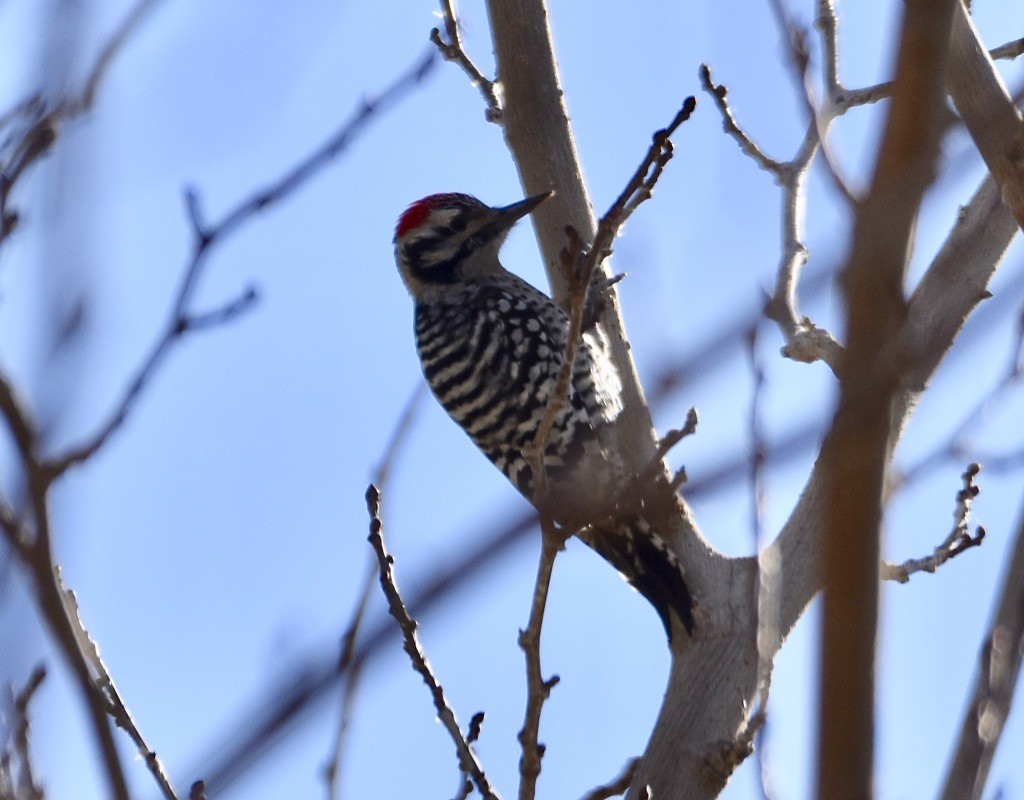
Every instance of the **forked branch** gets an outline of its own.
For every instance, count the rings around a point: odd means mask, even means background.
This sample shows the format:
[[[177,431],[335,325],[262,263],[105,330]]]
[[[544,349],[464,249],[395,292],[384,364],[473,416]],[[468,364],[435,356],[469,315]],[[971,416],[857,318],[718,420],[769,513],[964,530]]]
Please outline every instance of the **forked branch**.
[[[396,584],[393,572],[393,559],[387,552],[383,538],[383,528],[380,512],[380,494],[376,486],[370,484],[366,493],[366,500],[370,518],[370,533],[368,539],[376,555],[379,571],[380,584],[391,614],[397,622],[402,634],[404,648],[410,659],[414,668],[421,676],[428,687],[439,719],[454,743],[461,771],[471,777],[483,797],[487,800],[500,800],[499,796],[492,787],[469,741],[462,731],[442,687],[430,668],[417,636],[417,624],[410,614]]]
[[[568,242],[560,254],[562,268],[569,286],[569,303],[570,325],[563,361],[554,390],[530,447],[526,454],[537,477],[538,495],[543,499],[545,486],[544,453],[554,423],[568,399],[571,375],[586,323],[599,317],[603,296],[620,278],[612,278],[595,284],[594,278],[602,264],[612,253],[611,245],[625,223],[636,209],[649,198],[665,167],[673,155],[672,135],[692,115],[697,102],[692,96],[687,98],[668,126],[654,133],[647,153],[622,192],[599,222],[593,243],[588,247],[574,227],[568,225],[565,229]]]
[[[972,505],[980,490],[974,480],[982,469],[978,463],[971,463],[961,476],[963,487],[957,492],[954,514],[954,525],[948,536],[936,547],[931,555],[921,558],[907,560],[899,565],[883,561],[881,575],[883,579],[904,583],[908,582],[914,573],[923,572],[933,573],[943,564],[967,550],[980,545],[987,534],[983,526],[977,526],[974,535],[970,533],[969,519]]]
[[[452,0],[441,0],[441,15],[445,29],[446,42],[438,28],[432,28],[430,38],[446,60],[457,63],[471,80],[472,84],[478,88],[486,104],[485,118],[489,121],[500,125],[502,121],[502,109],[495,82],[487,79],[465,51],[461,40],[460,23],[455,13]]]

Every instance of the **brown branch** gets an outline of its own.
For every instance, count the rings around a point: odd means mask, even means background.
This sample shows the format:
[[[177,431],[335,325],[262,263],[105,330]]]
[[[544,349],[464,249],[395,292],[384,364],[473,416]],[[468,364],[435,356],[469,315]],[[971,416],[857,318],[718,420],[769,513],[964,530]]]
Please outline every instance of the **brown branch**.
[[[482,728],[485,717],[484,712],[478,711],[471,717],[466,736],[466,740],[469,744],[473,744],[478,741]],[[464,772],[460,774],[460,783],[455,800],[465,800],[469,797],[473,790],[473,783],[470,777]]]
[[[432,28],[429,39],[438,49],[444,58],[459,65],[471,80],[472,84],[478,88],[486,104],[485,120],[501,125],[502,119],[502,110],[495,82],[487,79],[467,54],[462,44],[460,32],[460,24],[455,14],[452,0],[441,0],[441,11],[447,42],[443,39],[439,28]]]
[[[903,329],[907,311],[903,296],[904,275],[917,214],[925,190],[932,180],[938,153],[954,0],[939,3],[907,4],[900,35],[894,94],[879,147],[871,187],[857,208],[852,246],[843,279],[847,316],[847,349],[843,363],[838,410],[820,457],[828,466],[824,488],[822,573],[824,578],[817,774],[817,796],[833,799],[870,797],[874,756],[874,671],[878,613],[879,537],[883,489],[890,448],[895,439],[892,404],[900,385],[902,366],[892,348]]]
[[[527,679],[527,699],[523,725],[518,735],[521,747],[519,800],[534,800],[545,746],[539,742],[539,729],[542,710],[551,690],[559,681],[557,674],[548,679],[543,678],[540,655],[540,642],[547,599],[554,563],[559,551],[563,550],[566,536],[556,529],[551,518],[542,517],[542,545],[528,623],[525,630],[519,632],[519,645],[525,654]]]
[[[417,624],[409,613],[395,581],[393,570],[393,559],[387,552],[383,538],[383,531],[380,509],[381,496],[376,486],[370,484],[366,493],[366,500],[370,518],[370,533],[368,539],[377,558],[380,584],[391,614],[397,622],[402,634],[404,648],[414,667],[429,688],[439,720],[446,729],[456,748],[460,769],[471,776],[482,796],[488,800],[500,800],[499,796],[491,786],[481,766],[471,745],[461,731],[454,712],[448,703],[443,689],[431,670],[417,636]]]
[[[985,529],[979,525],[972,537],[969,528],[969,517],[973,501],[980,491],[974,480],[982,468],[978,463],[971,463],[961,476],[963,487],[957,494],[954,512],[954,525],[949,535],[936,547],[931,555],[921,558],[908,560],[898,565],[883,561],[881,572],[882,579],[904,583],[908,582],[913,574],[921,571],[932,573],[949,560],[959,555],[966,550],[980,545],[985,537]]]

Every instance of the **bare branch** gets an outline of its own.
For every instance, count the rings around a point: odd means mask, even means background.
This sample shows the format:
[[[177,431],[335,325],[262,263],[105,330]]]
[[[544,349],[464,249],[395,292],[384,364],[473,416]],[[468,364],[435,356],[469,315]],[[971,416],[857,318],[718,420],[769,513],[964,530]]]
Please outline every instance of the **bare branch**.
[[[1024,509],[1022,509],[1013,546],[994,605],[994,615],[982,645],[969,701],[963,717],[960,733],[949,766],[940,800],[978,799],[982,797],[989,769],[1010,711],[1024,656]]]
[[[519,645],[525,654],[527,678],[527,700],[524,722],[518,736],[521,747],[519,800],[533,800],[536,793],[536,783],[540,773],[545,746],[539,742],[539,728],[542,710],[551,690],[560,681],[557,675],[544,680],[540,658],[540,641],[549,587],[556,555],[564,548],[566,536],[555,528],[553,521],[548,517],[542,517],[542,545],[527,628],[519,633]]]
[[[48,152],[58,136],[62,123],[86,113],[93,107],[99,87],[117,56],[142,23],[162,0],[139,0],[131,9],[122,22],[102,47],[97,58],[89,72],[82,91],[79,95],[64,99],[53,108],[46,109],[38,93],[16,104],[0,117],[0,128],[20,119],[26,123],[25,130],[9,149],[9,153],[0,157],[0,245],[16,227],[18,220],[17,213],[9,209],[9,197],[18,180],[26,170]]]
[[[595,287],[593,279],[599,268],[612,251],[611,245],[623,225],[637,208],[649,198],[666,165],[673,155],[672,135],[692,114],[696,106],[695,97],[687,97],[668,126],[654,133],[648,151],[624,189],[600,221],[592,244],[588,248],[574,227],[565,227],[568,243],[560,252],[561,263],[569,288],[570,325],[562,364],[555,387],[533,439],[524,452],[537,478],[536,486],[542,509],[545,500],[546,480],[544,457],[553,424],[569,398],[570,381],[587,316],[599,317],[601,313],[587,304],[602,304],[602,292],[611,286],[613,281]]]
[[[448,703],[442,687],[433,674],[420,645],[416,631],[417,624],[410,615],[398,589],[393,573],[393,558],[388,554],[383,539],[383,532],[380,511],[380,494],[376,486],[371,483],[365,496],[370,517],[370,533],[368,539],[377,558],[380,584],[388,603],[389,611],[398,623],[403,637],[404,648],[415,668],[429,688],[439,720],[447,731],[455,746],[461,770],[471,776],[482,796],[488,800],[500,800],[499,796],[491,786],[481,766],[471,745],[461,731],[454,712]]]
[[[765,154],[737,123],[727,99],[728,88],[721,84],[714,84],[709,66],[705,64],[700,64],[699,73],[704,90],[711,95],[723,119],[723,131],[736,141],[742,151],[756,163],[760,168],[771,173],[778,181],[781,176],[784,167],[783,163],[775,160]]]
[[[1024,54],[1024,36],[1022,38],[1008,42],[1005,44],[992,49],[988,53],[993,60],[1012,60]]]
[[[73,466],[90,458],[121,428],[140,396],[173,344],[185,334],[230,322],[252,307],[257,297],[255,289],[249,288],[237,298],[214,310],[196,314],[190,311],[195,289],[212,247],[263,211],[286,199],[345,150],[373,118],[394,105],[425,79],[436,61],[431,50],[377,97],[363,101],[351,117],[319,147],[279,178],[241,202],[213,226],[205,222],[198,194],[190,189],[185,196],[187,215],[194,234],[193,252],[187,265],[165,326],[147,357],[137,369],[124,394],[106,421],[86,441],[47,461],[44,467],[52,480]]]
[[[485,118],[489,121],[500,125],[502,121],[502,110],[495,82],[487,79],[467,54],[462,44],[460,32],[460,24],[455,13],[452,0],[441,0],[441,14],[445,28],[446,42],[442,37],[440,30],[436,28],[431,30],[430,41],[434,43],[445,59],[458,64],[471,80],[472,84],[478,88],[486,104]]]
[[[604,800],[624,794],[630,785],[640,758],[632,758],[627,762],[618,776],[609,783],[596,787],[581,798],[581,800]]]
[[[166,800],[177,800],[177,796],[169,777],[156,754],[147,744],[127,708],[122,700],[110,673],[100,655],[98,647],[85,628],[81,618],[79,606],[74,592],[64,587],[59,568],[55,569],[55,577],[67,615],[73,629],[78,648],[88,663],[95,683],[105,699],[107,711],[119,727],[126,731],[138,750],[138,755],[146,764]]]
[[[985,528],[978,526],[974,535],[970,533],[969,520],[972,503],[980,491],[974,480],[982,468],[978,463],[971,463],[961,476],[964,487],[957,493],[954,514],[954,525],[950,533],[931,555],[917,559],[910,559],[898,565],[883,561],[881,575],[883,579],[906,583],[914,573],[923,571],[933,573],[947,561],[959,555],[966,550],[980,545],[985,537]]]
[[[853,240],[843,280],[847,321],[847,350],[843,363],[838,410],[819,459],[827,465],[823,496],[821,567],[824,583],[818,727],[817,796],[833,798],[871,796],[874,757],[874,668],[878,610],[879,540],[882,490],[892,445],[899,430],[893,427],[893,403],[901,386],[903,367],[896,359],[893,346],[905,327],[904,274],[920,203],[933,177],[938,154],[954,0],[923,5],[907,4],[902,23],[897,54],[896,85],[877,155],[870,189],[856,210]]]
[[[250,310],[259,300],[258,290],[251,286],[246,289],[235,300],[229,301],[220,307],[206,312],[188,314],[181,319],[180,324],[184,332],[196,332],[228,324],[238,317]]]
[[[5,727],[10,731],[10,744],[0,745],[0,797],[16,800],[44,800],[45,794],[36,781],[30,749],[30,724],[28,706],[47,675],[44,665],[40,664],[35,667],[24,685],[17,693],[10,696],[10,717],[4,712]]]
[[[340,716],[330,757],[324,767],[328,798],[336,798],[340,791],[340,766],[352,714],[365,660],[356,658],[358,638],[367,610],[373,583],[377,570],[373,558],[367,566],[356,603],[342,637],[341,653],[338,661],[337,670],[339,674],[349,673],[342,692]],[[419,381],[397,421],[381,458],[374,472],[373,484],[381,491],[386,486],[392,465],[400,452],[413,426],[416,411],[425,393],[426,383]],[[470,742],[475,741],[475,735],[466,739]]]
[[[808,260],[808,251],[803,242],[806,201],[806,178],[821,143],[817,124],[810,126],[794,158],[786,163],[769,158],[738,125],[727,100],[727,87],[714,83],[709,67],[701,65],[700,74],[703,89],[713,97],[723,119],[723,129],[760,168],[770,173],[783,191],[782,208],[782,248],[774,293],[765,306],[765,316],[777,323],[785,342],[782,353],[787,358],[806,363],[822,360],[838,377],[843,352],[842,347],[828,331],[819,327],[807,317],[801,317],[797,310],[796,288],[800,273]]]
[[[12,548],[34,580],[39,609],[73,674],[86,706],[97,746],[102,757],[111,796],[117,800],[128,800],[128,790],[124,772],[108,720],[105,700],[94,681],[87,658],[80,647],[55,574],[52,552],[48,499],[49,479],[37,456],[38,437],[31,415],[6,377],[0,374],[0,411],[16,442],[28,488],[32,525],[16,515],[6,502],[0,504],[0,525]]]
[[[1000,187],[1004,201],[1011,210],[1019,226],[1024,227],[1024,121],[1020,110],[1016,107],[982,43],[962,0],[955,3],[951,50],[959,66],[949,74],[949,92],[955,106],[991,173]]]
[[[99,55],[86,80],[81,96],[67,111],[71,116],[82,113],[92,108],[100,85],[117,55],[145,20],[164,0],[139,0],[130,10],[121,23],[100,51]]]
[[[829,144],[828,131],[835,114],[830,105],[821,108],[809,75],[810,58],[806,31],[792,21],[784,0],[772,0],[772,6],[778,23],[788,43],[789,60],[796,84],[800,89],[801,99],[807,112],[811,128],[826,165],[828,174],[841,197],[851,205],[855,200],[854,194],[842,172]],[[816,23],[824,41],[822,45],[824,80],[828,94],[832,96],[840,91],[838,72],[838,46],[834,9],[830,0],[819,0]],[[823,15],[829,21],[822,21]]]
[[[376,571],[371,563],[363,578],[357,601],[342,637],[341,652],[338,661],[338,672],[342,674],[347,672],[349,676],[343,689],[340,714],[330,757],[324,767],[324,776],[329,800],[335,800],[340,794],[340,770],[342,756],[344,752],[350,720],[362,674],[362,667],[365,662],[356,660],[356,648],[359,632],[366,614]]]
[[[833,110],[836,116],[842,116],[852,108],[875,103],[891,97],[893,84],[890,80],[878,84],[857,89],[850,89],[840,86],[839,91],[832,99]],[[994,60],[1012,60],[1024,54],[1024,39],[1018,39],[1006,43],[988,51],[990,58]]]
[[[479,738],[485,716],[484,712],[478,711],[471,717],[466,736],[467,743],[474,744]],[[465,800],[469,797],[473,790],[473,783],[469,776],[465,773],[461,771],[459,786],[455,800]]]

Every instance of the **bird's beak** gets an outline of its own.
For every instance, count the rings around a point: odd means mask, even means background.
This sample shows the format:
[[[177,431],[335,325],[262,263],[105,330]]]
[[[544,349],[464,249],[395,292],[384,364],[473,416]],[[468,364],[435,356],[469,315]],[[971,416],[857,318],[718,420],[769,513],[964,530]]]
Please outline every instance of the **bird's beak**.
[[[549,191],[529,197],[523,200],[501,208],[495,209],[495,218],[494,223],[501,229],[511,228],[515,222],[532,212],[537,207],[554,195],[554,190]]]

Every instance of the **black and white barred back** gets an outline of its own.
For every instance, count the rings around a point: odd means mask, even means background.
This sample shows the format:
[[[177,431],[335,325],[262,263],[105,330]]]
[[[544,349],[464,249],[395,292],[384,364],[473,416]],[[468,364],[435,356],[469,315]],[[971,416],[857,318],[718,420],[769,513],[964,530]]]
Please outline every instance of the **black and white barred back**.
[[[524,453],[536,435],[563,365],[570,323],[567,313],[540,291],[502,267],[497,255],[512,225],[550,195],[540,195],[504,208],[492,208],[467,195],[442,193],[416,202],[400,217],[395,236],[396,262],[415,303],[415,328],[418,352],[426,379],[438,401],[481,450],[534,506],[539,504],[533,468]],[[562,523],[585,520],[613,496],[624,479],[622,466],[604,440],[607,427],[622,413],[621,380],[607,353],[607,342],[597,326],[585,332],[573,365],[569,397],[554,420],[544,453],[546,510]],[[579,536],[621,572],[655,607],[671,637],[670,609],[692,631],[691,600],[675,555],[643,519],[637,519],[608,530],[590,527]]]

